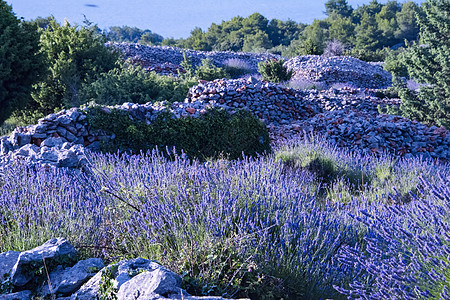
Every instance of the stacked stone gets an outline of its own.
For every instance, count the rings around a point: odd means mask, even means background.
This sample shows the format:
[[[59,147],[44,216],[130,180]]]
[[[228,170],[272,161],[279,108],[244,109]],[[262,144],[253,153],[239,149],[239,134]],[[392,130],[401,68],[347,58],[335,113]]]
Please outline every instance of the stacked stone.
[[[450,160],[450,134],[446,128],[433,126],[427,127],[426,125],[397,116],[363,112],[347,109],[337,111],[321,113],[307,120],[300,120],[288,125],[272,129],[273,136],[284,137],[313,133],[319,136],[323,136],[336,145],[354,150],[378,154],[385,152],[399,156],[409,157],[421,155],[427,158],[437,158],[446,160]]]
[[[227,110],[240,109],[246,109],[251,111],[259,118],[263,120],[268,124],[288,124],[296,120],[310,118],[321,111],[320,107],[311,101],[305,100],[300,92],[294,89],[288,88],[275,84],[258,80],[253,77],[247,79],[225,80],[216,80],[209,82],[203,81],[198,85],[191,88],[185,101],[182,105],[190,104],[193,112],[206,107],[222,107]],[[180,105],[176,102],[174,106]]]
[[[352,109],[372,113],[378,113],[378,107],[380,107],[384,110],[387,106],[400,107],[400,99],[381,99],[376,96],[376,91],[375,89],[344,87],[340,88],[332,88],[325,90],[311,90],[299,91],[303,98],[315,103],[321,107],[325,111],[332,111],[346,109]]]
[[[179,65],[167,62],[161,63],[155,63],[151,61],[142,60],[140,57],[132,57],[128,59],[131,63],[139,65],[149,72],[153,72],[153,71],[161,75],[168,76],[174,75],[178,75],[180,71],[182,73],[186,73],[185,69]]]
[[[71,299],[86,300],[104,298],[115,298],[120,300],[129,299],[181,299],[192,300],[196,299],[211,300],[222,300],[222,297],[202,297],[192,296],[181,288],[182,277],[154,261],[141,258],[121,261],[113,265],[105,267],[104,262],[99,258],[92,258],[78,261],[78,251],[63,238],[54,238],[40,246],[24,252],[11,251],[0,253],[0,282],[8,282],[0,292],[0,300],[14,300],[45,299],[49,298],[56,299]],[[114,266],[118,270],[109,278],[118,294],[101,295],[102,276],[106,270],[110,270]],[[44,268],[44,259],[47,275],[39,276],[41,268]]]
[[[31,166],[48,166],[67,167],[72,168],[86,163],[86,158],[84,152],[85,147],[90,148],[97,146],[95,142],[98,138],[98,133],[94,132],[89,132],[87,128],[86,117],[79,109],[74,108],[67,111],[62,111],[57,114],[51,114],[40,120],[37,125],[16,128],[11,135],[0,138],[0,166],[10,162],[12,160],[24,160]]]
[[[293,70],[293,80],[306,80],[314,82],[320,82],[325,84],[330,87],[336,83],[349,83],[357,87],[379,89],[391,86],[392,82],[392,77],[390,73],[382,69],[381,65],[370,64],[356,58],[344,56],[326,57],[315,55],[308,55],[306,56],[298,56],[288,60],[285,65],[289,70]]]
[[[201,60],[208,58],[212,61],[213,64],[219,67],[223,67],[228,59],[239,59],[244,61],[254,73],[257,73],[258,67],[258,63],[270,59],[279,59],[283,57],[273,54],[236,52],[226,51],[199,51],[187,49],[182,49],[174,47],[162,46],[150,46],[128,43],[107,43],[106,45],[120,49],[123,53],[125,59],[144,61],[147,66],[152,66],[157,72],[157,67],[166,64],[179,65],[183,60],[183,51],[190,60],[194,67],[201,64]],[[177,71],[172,74],[177,75]]]

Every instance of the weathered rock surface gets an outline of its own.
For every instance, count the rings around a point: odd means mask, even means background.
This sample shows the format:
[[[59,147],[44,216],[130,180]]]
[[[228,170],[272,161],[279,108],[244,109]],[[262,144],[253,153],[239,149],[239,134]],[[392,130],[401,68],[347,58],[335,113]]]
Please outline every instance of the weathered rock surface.
[[[48,241],[42,245],[31,250],[23,252],[21,252],[11,272],[10,278],[13,285],[19,287],[24,286],[33,279],[34,275],[44,264],[50,268],[54,265],[73,265],[77,257],[77,252],[73,246],[68,243],[64,238],[56,238]]]
[[[28,290],[24,290],[19,292],[2,295],[0,295],[0,300],[27,300],[31,299],[32,295],[32,291]]]
[[[56,270],[49,274],[51,284],[51,288],[49,285],[45,285],[40,292],[43,296],[53,294],[68,296],[75,292],[86,282],[92,277],[100,271],[104,266],[103,261],[99,258],[92,258],[80,261],[73,266],[74,267],[64,268],[60,265],[58,266]]]
[[[170,271],[161,268],[157,268],[152,271],[145,271],[125,282],[120,286],[117,297],[124,300],[139,299],[148,299],[151,297],[167,297],[173,294],[179,294],[181,290],[181,277]]]
[[[18,258],[20,254],[20,252],[14,251],[6,251],[8,252],[0,253],[0,282],[1,282],[6,279],[10,276],[11,271],[16,263]]]
[[[87,300],[97,299],[101,296],[115,296],[111,295],[100,295],[101,284],[111,284],[114,289],[110,292],[115,294],[119,300],[132,299],[183,299],[222,300],[222,297],[209,296],[205,297],[191,296],[185,291],[181,289],[181,277],[153,261],[141,258],[126,260],[104,267],[103,261],[97,257],[79,261],[73,266],[73,260],[76,255],[76,249],[62,238],[55,238],[38,247],[28,251],[20,252],[9,251],[0,254],[0,283],[5,282],[9,284],[3,287],[4,291],[0,296],[0,300],[28,300],[34,298],[46,298]],[[37,269],[44,266],[48,272],[48,277],[40,275]],[[46,265],[41,264],[44,257]]]

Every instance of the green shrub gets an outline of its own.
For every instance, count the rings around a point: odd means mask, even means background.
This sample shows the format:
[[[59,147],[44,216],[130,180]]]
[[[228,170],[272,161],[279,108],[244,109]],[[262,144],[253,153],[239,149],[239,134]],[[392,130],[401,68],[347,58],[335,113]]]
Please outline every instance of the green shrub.
[[[279,60],[273,59],[263,62],[258,63],[258,69],[264,80],[277,83],[289,80],[292,76],[293,72],[292,70],[288,71],[284,64],[284,59]]]
[[[190,87],[194,86],[196,81],[157,75],[155,72],[149,73],[141,67],[133,65],[127,63],[123,63],[120,68],[116,68],[106,73],[100,74],[98,79],[89,85],[84,85],[80,92],[80,97],[83,103],[93,102],[104,105],[112,105],[121,104],[125,102],[142,103],[167,100],[171,102],[178,101],[183,101]]]
[[[261,153],[270,151],[270,144],[268,132],[264,124],[248,111],[238,111],[232,115],[223,110],[212,109],[197,118],[190,117],[186,118],[175,118],[170,112],[162,113],[149,125],[139,121],[131,120],[128,114],[120,110],[112,110],[108,113],[98,106],[89,110],[89,122],[93,128],[104,130],[107,134],[115,134],[115,139],[103,143],[101,149],[105,152],[116,152],[116,151],[137,153],[158,147],[162,149],[175,147],[179,151],[183,150],[190,158],[196,157],[202,160],[209,158],[215,158],[226,155],[233,159],[241,157],[243,152],[247,155],[254,156]]]
[[[101,73],[109,71],[116,67],[119,60],[119,52],[109,47],[105,47],[105,38],[97,33],[95,26],[86,25],[87,27],[72,26],[68,23],[61,25],[51,18],[46,28],[41,31],[40,42],[40,53],[45,61],[45,74],[38,83],[33,86],[33,91],[31,95],[33,100],[13,116],[20,123],[34,124],[38,118],[65,108],[75,107],[81,105],[80,90],[84,85],[88,85],[95,81]]]
[[[207,58],[202,60],[202,64],[196,68],[195,72],[196,76],[198,79],[210,81],[227,77],[227,75],[225,71],[221,68],[214,65],[213,65],[211,60]]]
[[[190,58],[186,56],[185,52],[183,50],[183,60],[180,64],[180,65],[185,71],[185,73],[183,73],[178,70],[179,79],[180,78],[187,79],[191,79],[195,78],[195,74],[194,69],[190,60]]]
[[[282,159],[281,160],[287,168],[294,169],[301,169],[306,170],[312,173],[321,181],[328,183],[332,182],[338,175],[338,171],[333,160],[322,153],[314,150],[309,151],[288,150],[277,153],[276,160]]]

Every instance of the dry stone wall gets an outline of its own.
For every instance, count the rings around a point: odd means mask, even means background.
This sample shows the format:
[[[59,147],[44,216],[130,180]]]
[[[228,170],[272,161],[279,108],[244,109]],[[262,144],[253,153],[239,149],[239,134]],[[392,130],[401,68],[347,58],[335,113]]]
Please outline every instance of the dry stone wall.
[[[426,157],[450,160],[450,135],[445,128],[430,127],[396,116],[378,114],[377,106],[398,105],[398,100],[379,99],[375,96],[375,90],[346,88],[317,91],[301,91],[251,78],[245,79],[227,80],[221,79],[210,82],[202,81],[198,85],[191,88],[184,102],[164,102],[156,104],[148,103],[142,105],[130,103],[109,107],[102,107],[106,112],[116,109],[126,111],[132,119],[151,124],[161,112],[169,112],[178,118],[197,117],[205,113],[211,108],[221,108],[233,113],[238,109],[244,109],[252,112],[267,125],[273,141],[299,134],[314,133],[325,137],[339,146],[365,152],[380,153],[385,152],[401,156],[409,156],[422,155]],[[21,160],[33,167],[53,167],[82,168],[87,165],[86,150],[99,151],[100,142],[115,138],[105,134],[101,129],[91,128],[87,121],[88,108],[74,108],[49,115],[34,125],[16,128],[10,136],[0,137],[0,169],[13,161]]]

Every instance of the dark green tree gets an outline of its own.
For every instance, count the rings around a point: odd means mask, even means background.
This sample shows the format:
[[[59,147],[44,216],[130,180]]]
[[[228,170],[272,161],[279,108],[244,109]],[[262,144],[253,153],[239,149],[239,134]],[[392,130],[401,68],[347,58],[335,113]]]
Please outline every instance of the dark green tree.
[[[378,14],[376,14],[375,18],[377,22],[378,28],[381,32],[382,36],[380,38],[380,46],[384,47],[385,46],[390,47],[397,43],[401,41],[397,39],[395,34],[398,30],[398,25],[396,15],[401,10],[401,6],[395,1],[388,1],[382,8]]]
[[[302,34],[302,38],[304,42],[302,44],[304,49],[310,49],[306,51],[302,51],[303,54],[321,54],[325,46],[327,40],[329,40],[329,32],[330,24],[327,19],[323,20],[319,20],[315,19],[312,24],[306,27]]]
[[[25,22],[21,22],[15,15],[11,7],[4,1],[0,1],[0,125],[9,117],[14,110],[24,107],[31,99],[30,93],[33,85],[38,79],[43,67],[41,56],[38,54],[39,50],[39,36],[36,26]]]
[[[450,19],[450,1],[446,0],[428,0],[423,5],[424,15],[418,14],[420,29],[420,43],[417,43],[404,54],[409,75],[423,85],[417,94],[404,88],[400,90],[400,95],[402,100],[400,108],[402,114],[406,117],[428,123],[450,128]]]
[[[45,57],[49,70],[45,78],[36,87],[36,89],[32,96],[34,100],[33,107],[43,114],[52,113],[55,109],[67,108],[80,105],[82,101],[79,97],[79,91],[81,86],[85,84],[89,84],[95,80],[100,73],[107,72],[116,66],[118,59],[118,53],[109,48],[104,45],[105,40],[103,36],[96,33],[95,27],[84,27],[72,26],[68,23],[60,25],[53,18],[48,26],[41,34],[41,52]]]
[[[356,47],[359,49],[372,50],[376,50],[380,45],[380,38],[382,34],[382,31],[378,29],[377,23],[374,15],[370,15],[369,13],[365,12],[361,19],[361,23],[355,28],[356,34]]]
[[[415,3],[411,1],[402,4],[401,9],[396,15],[396,18],[398,26],[397,30],[395,33],[396,38],[401,41],[405,39],[411,41],[417,39],[419,31],[418,21],[416,15],[420,13],[420,7]]]
[[[353,7],[349,6],[346,0],[330,0],[325,3],[325,5],[326,9],[325,14],[329,16],[336,15],[344,18],[349,17],[350,17],[353,11]]]
[[[267,35],[268,33],[269,38],[274,46],[281,45],[288,46],[292,40],[298,38],[301,33],[306,26],[303,24],[299,24],[292,20],[288,20],[284,22],[280,20],[276,19],[272,19],[269,23],[267,30],[268,30]]]
[[[337,16],[329,17],[330,26],[328,31],[329,33],[329,39],[332,40],[334,39],[339,41],[344,44],[349,45],[354,45],[355,41],[354,32],[355,28],[355,24],[352,22],[351,18],[346,18]]]
[[[255,34],[246,36],[244,39],[244,43],[242,49],[242,51],[247,52],[260,52],[265,50],[263,49],[268,49],[272,47],[272,44],[268,36],[265,32],[261,31],[257,31]]]
[[[153,44],[158,45],[162,42],[163,38],[162,36],[155,33],[148,29],[142,30],[136,27],[122,26],[121,27],[117,26],[112,26],[105,33],[108,40],[116,42],[126,42],[148,44]]]

